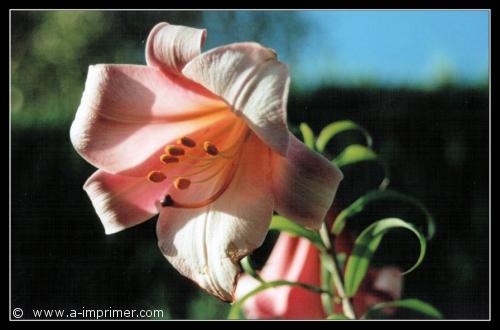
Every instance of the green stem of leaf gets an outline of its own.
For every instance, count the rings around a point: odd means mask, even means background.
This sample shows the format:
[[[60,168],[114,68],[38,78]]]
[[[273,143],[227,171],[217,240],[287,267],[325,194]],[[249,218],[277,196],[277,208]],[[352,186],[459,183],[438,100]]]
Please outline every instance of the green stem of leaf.
[[[244,271],[255,279],[262,283],[266,282],[262,279],[262,278],[255,270],[253,267],[249,256],[245,257],[240,261],[240,263]]]
[[[341,300],[342,304],[342,308],[344,315],[350,319],[356,319],[356,317],[350,298],[346,295],[343,280],[341,274],[339,264],[336,255],[335,249],[330,237],[328,230],[324,222],[320,230],[320,235],[326,248],[328,252],[322,254],[322,264],[330,271],[332,278],[333,283],[337,294]]]

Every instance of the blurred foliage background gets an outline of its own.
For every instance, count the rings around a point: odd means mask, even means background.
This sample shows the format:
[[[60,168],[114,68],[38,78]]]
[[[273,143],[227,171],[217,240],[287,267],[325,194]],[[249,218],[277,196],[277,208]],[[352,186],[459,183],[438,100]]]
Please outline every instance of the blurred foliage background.
[[[446,318],[488,318],[489,153],[489,102],[488,77],[463,84],[447,69],[427,86],[383,86],[372,80],[359,79],[359,84],[344,85],[324,80],[311,87],[296,66],[300,49],[307,47],[312,26],[297,12],[183,11],[179,12],[15,11],[11,13],[11,61],[12,271],[12,306],[28,310],[36,308],[87,308],[166,309],[165,318],[209,319],[227,317],[228,305],[208,296],[174,270],[164,259],[156,245],[155,220],[114,235],[106,236],[81,186],[94,169],[76,154],[69,140],[69,127],[80,100],[88,65],[96,63],[144,63],[144,46],[149,31],[157,22],[166,21],[175,24],[209,28],[206,49],[232,42],[254,40],[276,49],[279,55],[292,69],[292,85],[289,102],[289,119],[292,129],[304,120],[318,133],[322,127],[335,120],[351,119],[364,126],[374,137],[374,149],[389,162],[392,175],[391,187],[417,197],[430,209],[437,221],[437,235],[430,245],[427,257],[422,267],[406,277],[404,297],[416,297],[432,303],[442,311]],[[376,175],[376,168],[349,169],[338,196],[346,202],[363,192],[363,185]],[[385,249],[392,262],[410,263],[415,246],[395,239],[386,244]],[[276,236],[273,232],[256,254],[256,261],[262,264]],[[381,209],[387,214],[385,207],[366,211],[365,217],[377,217]],[[383,249],[376,261],[384,262]]]

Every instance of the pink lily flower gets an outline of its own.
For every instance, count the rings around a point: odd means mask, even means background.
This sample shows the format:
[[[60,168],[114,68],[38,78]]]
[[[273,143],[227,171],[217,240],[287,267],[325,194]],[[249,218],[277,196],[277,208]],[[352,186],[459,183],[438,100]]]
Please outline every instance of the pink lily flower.
[[[320,287],[320,252],[311,242],[304,238],[291,236],[285,233],[281,233],[263,269],[259,274],[265,281],[284,280],[304,283]],[[282,286],[263,291],[249,298],[244,304],[244,311],[247,318],[252,319],[323,319],[327,317],[322,305],[320,294],[300,287]],[[352,300],[355,312],[358,317],[364,314],[373,304],[400,299],[402,290],[402,278],[400,270],[396,267],[387,267],[377,268],[371,267],[356,295]],[[250,275],[244,274],[239,281],[236,293],[238,299],[261,284]],[[353,238],[343,234],[336,240],[336,248],[338,252],[351,253]],[[341,308],[336,305],[335,311],[340,314]],[[388,313],[395,312],[389,309]]]
[[[323,157],[310,151],[288,131],[286,120],[286,105],[290,80],[287,66],[277,60],[275,52],[256,43],[235,43],[200,53],[206,37],[206,30],[160,23],[152,29],[146,44],[146,65],[113,65],[103,64],[90,66],[84,92],[70,132],[72,143],[79,154],[98,169],[83,185],[108,235],[139,224],[158,214],[157,229],[158,244],[163,254],[178,271],[212,294],[225,301],[233,301],[236,282],[240,271],[239,260],[261,245],[266,234],[274,210],[304,226],[318,228],[333,199],[343,174]]]

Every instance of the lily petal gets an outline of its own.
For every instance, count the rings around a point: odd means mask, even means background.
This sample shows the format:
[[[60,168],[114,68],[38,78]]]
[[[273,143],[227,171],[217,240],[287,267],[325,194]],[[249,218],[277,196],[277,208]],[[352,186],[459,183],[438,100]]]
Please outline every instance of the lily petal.
[[[320,277],[317,270],[320,268],[320,260],[318,250],[307,240],[300,237],[294,261],[290,270],[289,276],[297,279],[296,281],[313,285],[320,286]],[[320,318],[324,317],[321,301],[318,294],[306,289],[298,287],[292,287],[288,296],[288,307],[284,316],[287,319]],[[309,302],[307,306],[295,303],[299,301],[305,301]]]
[[[290,136],[290,147],[287,157],[283,157],[274,153],[272,158],[273,176],[273,191],[275,199],[275,210],[282,215],[295,221],[300,224],[313,229],[319,229],[327,211],[331,205],[339,184],[343,177],[342,173],[324,157],[308,149],[303,143],[293,136]]]
[[[358,315],[362,315],[372,306],[376,304],[400,299],[402,295],[403,283],[403,277],[401,274],[401,269],[393,266],[386,266],[381,268],[371,267],[369,270],[357,294],[353,299],[354,309]],[[396,309],[394,308],[387,308],[382,311],[387,315],[391,315],[395,313]]]
[[[110,174],[102,170],[98,170],[88,179],[84,185],[84,189],[89,196],[96,212],[101,220],[105,230],[106,234],[111,234],[139,224],[149,219],[159,212],[156,204],[163,196],[165,192],[169,187],[169,183],[151,183],[145,178],[137,178]]]
[[[260,274],[265,281],[281,280],[296,281],[317,286],[321,284],[318,270],[320,266],[319,253],[311,243],[303,238],[295,237],[282,233],[279,237],[271,254],[265,266]],[[325,317],[319,294],[300,287],[284,286],[266,290],[250,298],[245,302],[244,307],[246,316],[251,319],[270,319],[274,318],[289,319],[320,319]],[[238,283],[237,294],[238,298],[249,292],[260,284],[248,275],[243,275]],[[287,264],[283,263],[283,259],[287,260]]]
[[[256,43],[236,43],[211,50],[196,57],[186,65],[182,72],[186,77],[200,84],[215,94],[221,97],[232,107],[233,111],[245,118],[252,130],[269,146],[282,155],[286,155],[289,142],[288,131],[286,121],[286,105],[290,81],[288,67],[277,60],[275,52]]]
[[[70,136],[75,149],[91,164],[109,172],[140,176],[144,175],[144,170],[140,165],[168,143],[183,135],[195,132],[220,120],[228,111],[224,103],[209,92],[184,78],[165,74],[156,68],[143,66],[123,65],[97,65],[90,67],[82,100],[71,127]]]
[[[380,291],[384,292],[390,296],[392,300],[396,300],[401,298],[403,282],[402,279],[401,270],[397,267],[391,266],[387,266],[379,269],[373,285],[374,289]]]
[[[163,22],[156,25],[151,31],[146,44],[146,60],[148,65],[158,67],[164,70],[180,73],[185,64],[195,57],[200,54],[206,38],[206,30],[193,28],[184,26],[174,25]]]
[[[225,193],[213,203],[206,207],[195,209],[179,209],[166,207],[161,210],[157,226],[157,232],[160,249],[173,266],[181,273],[194,281],[205,290],[225,301],[233,301],[236,281],[240,272],[239,260],[261,245],[267,233],[273,209],[273,198],[268,183],[270,173],[266,173],[265,169],[269,161],[268,148],[252,134],[244,148],[241,162],[233,180]]]

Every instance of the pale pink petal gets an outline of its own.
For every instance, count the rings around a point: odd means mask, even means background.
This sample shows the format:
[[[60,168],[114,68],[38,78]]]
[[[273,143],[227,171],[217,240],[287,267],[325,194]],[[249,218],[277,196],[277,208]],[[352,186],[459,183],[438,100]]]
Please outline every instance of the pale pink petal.
[[[299,287],[283,286],[263,291],[248,299],[244,304],[245,315],[251,319],[320,319],[325,317],[319,294]],[[320,286],[319,269],[319,252],[310,242],[303,238],[293,237],[282,233],[279,238],[265,266],[260,274],[265,281],[284,280],[305,283],[316,286]],[[238,282],[237,297],[239,298],[260,284],[245,274]],[[288,261],[288,266],[283,273],[283,267],[284,263],[280,262],[280,257]]]
[[[403,286],[403,277],[401,274],[401,270],[397,267],[390,267],[388,266],[377,269],[377,273],[375,277],[373,285],[373,289],[376,291],[385,293],[391,300],[397,300],[401,298]]]
[[[286,121],[286,106],[290,80],[287,66],[277,60],[275,52],[256,43],[238,43],[213,49],[196,57],[186,65],[182,72],[188,78],[202,85],[215,94],[223,98],[232,108],[235,112],[244,117],[251,128],[263,141],[280,154],[285,155],[288,147],[289,139]]]
[[[401,299],[403,288],[403,277],[401,274],[401,270],[397,267],[383,267],[378,269],[373,285],[374,291],[378,293],[379,300],[371,301],[368,299],[367,304],[371,306],[377,303],[392,301]],[[391,315],[396,312],[396,308],[387,308],[382,311],[387,315]],[[384,299],[379,299],[380,296],[384,297]]]
[[[273,191],[275,198],[275,210],[280,214],[310,228],[317,229],[319,228],[328,210],[331,205],[339,184],[343,177],[342,173],[324,157],[310,150],[301,142],[296,138],[291,135],[289,151],[287,157],[283,157],[277,154],[273,154],[272,161],[273,173]]]
[[[181,209],[166,207],[161,209],[157,227],[159,246],[165,256],[180,273],[196,282],[203,289],[225,301],[234,301],[233,297],[237,278],[240,271],[239,260],[261,245],[267,233],[273,207],[273,201],[272,194],[268,185],[269,175],[266,165],[269,161],[268,148],[253,135],[245,145],[243,155],[235,177],[228,188],[222,196],[214,202],[206,207],[194,209]],[[199,191],[193,190],[193,195],[198,195]]]
[[[299,237],[294,237],[282,232],[276,242],[271,253],[268,258],[265,266],[262,271],[262,276],[264,276],[270,280],[287,278],[290,268],[296,256],[296,250],[300,243]]]
[[[297,249],[296,259],[298,264],[292,266],[288,280],[300,282],[320,287],[320,261],[319,252],[310,241],[304,238],[300,238],[299,246]],[[293,287],[290,291],[288,298],[288,307],[284,316],[285,319],[322,319],[325,317],[320,296],[318,293],[299,287]]]
[[[243,305],[243,310],[246,318],[251,319],[260,319],[275,318],[276,314],[274,310],[274,305],[273,296],[268,294],[264,295],[265,291],[248,298]],[[258,280],[247,274],[243,274],[238,280],[235,295],[235,300],[240,300],[247,294],[262,284]],[[262,298],[256,299],[262,296]],[[271,308],[265,308],[269,306]]]
[[[246,317],[252,319],[269,319],[281,317],[285,312],[287,303],[287,299],[290,290],[286,287],[280,287],[273,289],[269,289],[250,298],[244,303],[244,309]],[[290,266],[294,260],[296,249],[299,243],[299,238],[282,233],[278,238],[268,259],[260,275],[268,281],[277,280],[283,280],[287,278],[288,273]],[[260,285],[261,283],[245,273],[238,281],[236,293],[236,298],[240,299],[245,295]]]
[[[286,306],[286,298],[289,294],[290,288],[286,287],[276,287],[278,288],[267,289],[247,299],[243,305],[243,310],[244,314],[247,319],[282,319],[285,312]],[[249,275],[243,274],[238,281],[236,292],[236,299],[240,299],[252,290],[262,284]]]
[[[266,281],[283,280],[297,281],[298,272],[303,264],[303,258],[297,257],[297,254],[303,255],[305,251],[299,251],[300,242],[300,238],[291,236],[287,234],[282,233],[277,240],[271,253],[264,267],[260,273],[261,277]],[[244,305],[244,309],[246,317],[251,319],[282,318],[285,314],[288,307],[288,300],[292,287],[285,286],[275,288],[266,290],[250,298]],[[237,295],[238,299],[255,287],[259,284],[247,279],[245,274],[238,282]],[[242,287],[240,289],[240,282]]]
[[[355,310],[358,315],[362,315],[367,312],[369,308],[376,304],[400,299],[402,295],[403,277],[399,268],[390,266],[381,268],[371,267],[369,270],[356,296],[354,297],[353,302]],[[389,316],[395,312],[395,308],[388,308],[382,311]]]
[[[224,108],[225,104],[199,86],[182,78],[164,74],[157,68],[142,66],[118,65],[98,65],[90,67],[83,96],[70,132],[72,142],[76,150],[93,165],[113,173],[125,173],[128,169],[127,175],[144,175],[144,169],[140,166],[155,153],[159,153],[163,146],[183,135],[199,131],[223,119],[232,112]]]
[[[146,50],[146,60],[149,65],[158,67],[164,70],[180,73],[185,64],[195,57],[200,54],[202,48],[206,37],[206,30],[198,29],[184,26],[172,25],[164,22],[156,25],[151,31],[147,41]]]
[[[95,210],[103,224],[106,234],[111,234],[141,223],[149,219],[158,213],[157,203],[163,196],[169,187],[169,183],[154,183],[150,182],[145,178],[136,178],[110,174],[101,170],[97,170],[85,183],[84,188],[90,198]]]

